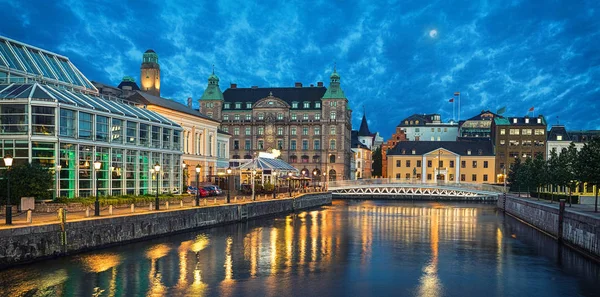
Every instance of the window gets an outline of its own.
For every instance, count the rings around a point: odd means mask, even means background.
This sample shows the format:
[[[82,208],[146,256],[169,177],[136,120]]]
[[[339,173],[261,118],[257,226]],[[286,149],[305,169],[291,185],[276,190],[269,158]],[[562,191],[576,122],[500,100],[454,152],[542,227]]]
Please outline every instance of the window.
[[[410,160],[406,160],[405,164],[406,162],[406,167],[410,167],[411,165],[411,164]]]
[[[444,164],[442,160],[439,160],[438,163],[438,167],[444,167]]]
[[[278,139],[277,142],[277,148],[280,150],[284,149],[283,148],[283,141],[282,139]]]
[[[401,160],[396,160],[396,167],[399,167],[397,168],[401,167]]]
[[[335,111],[331,111],[330,114],[330,119],[332,120],[336,120],[336,113]]]
[[[240,135],[240,128],[238,127],[234,127],[234,135]]]
[[[337,107],[337,101],[330,101],[330,106],[333,107]]]
[[[321,114],[320,113],[316,113],[314,116],[315,120],[320,120]]]
[[[246,114],[245,116],[245,120],[250,121],[252,120],[252,118],[251,114]]]
[[[303,104],[303,108],[310,108],[310,103],[308,102],[304,102]]]
[[[292,102],[292,108],[298,108],[298,102]]]
[[[441,132],[441,128],[437,128],[438,132]]]
[[[54,107],[32,106],[32,130],[33,134],[40,135],[55,135],[55,116]]]
[[[230,109],[230,103],[225,103],[224,105],[224,109]]]
[[[149,142],[149,126],[146,124],[140,124],[139,137],[140,145],[144,146],[148,146]]]
[[[258,113],[258,120],[262,120],[260,121],[264,120],[264,113]]]
[[[330,135],[336,135],[336,126],[331,126],[330,129]]]
[[[308,145],[309,147],[308,141],[309,140],[302,140],[302,150],[308,150]]]
[[[486,168],[488,168],[488,161],[484,161],[483,163],[483,167]]]
[[[291,120],[295,121],[296,119],[297,121],[297,116],[294,112],[292,115],[291,113]]]
[[[135,122],[128,121],[127,124],[126,138],[126,142],[129,144],[134,144],[136,143],[137,127],[137,123]]]
[[[519,129],[510,129],[509,132],[510,135],[519,135]]]
[[[517,140],[509,140],[509,146],[517,146],[519,145],[519,141]]]
[[[431,132],[435,132],[435,128],[431,128]]]
[[[237,121],[241,120],[240,119],[240,115],[239,114],[235,114],[234,116],[234,120]]]
[[[305,155],[304,154],[301,158],[301,162],[304,163],[308,163],[309,161],[309,157]]]
[[[96,141],[108,142],[109,137],[108,118],[104,116],[101,116],[97,115],[96,118]]]
[[[210,118],[213,118],[213,112],[207,112],[207,116]]]
[[[315,108],[321,108],[321,103],[319,102],[315,102]]]
[[[466,168],[466,161],[461,161],[461,168]]]
[[[336,161],[336,156],[334,155],[330,155],[329,158],[329,163],[335,163]]]
[[[505,135],[506,133],[506,129],[500,129],[500,135]]]
[[[562,139],[562,135],[557,135],[556,137],[558,141],[561,141]]]
[[[503,146],[505,145],[505,140],[500,140],[500,145]]]
[[[277,127],[277,135],[283,135],[283,127]]]
[[[59,133],[61,136],[74,137],[75,137],[75,119],[76,121],[75,115],[75,111],[66,109],[61,109],[60,112],[60,122]]]
[[[445,126],[444,131],[444,132],[448,132],[447,128]]]
[[[427,167],[431,168],[432,166],[432,162],[433,161],[429,160],[427,162]]]
[[[251,127],[245,127],[245,135],[251,135]]]
[[[428,173],[427,176],[427,180],[431,180],[432,178],[432,174]]]
[[[263,150],[264,148],[264,140],[258,140],[258,150]]]
[[[450,168],[454,168],[454,161],[452,160],[449,161],[449,166]]]
[[[330,148],[331,150],[335,150],[336,148],[336,142],[333,138],[331,141],[330,139]]]
[[[245,145],[244,147],[246,151],[251,150],[251,140],[246,139],[245,141]]]
[[[309,128],[307,127],[303,127],[303,130],[302,135],[308,135],[309,133]]]
[[[529,118],[525,118],[525,123],[529,123]]]
[[[532,135],[532,129],[522,129],[521,133],[523,134],[521,135]]]
[[[544,129],[535,129],[535,135],[544,135]]]
[[[483,176],[483,181],[488,181],[488,176],[489,175],[485,174]]]
[[[320,140],[314,140],[314,150],[318,150],[322,149],[320,147]]]
[[[228,121],[229,120],[229,116],[230,115],[227,114],[223,115],[223,119],[224,121]]]
[[[151,129],[151,146],[155,148],[160,148],[160,127],[156,126],[152,126]]]
[[[449,179],[450,181],[454,181],[454,174],[449,174]]]
[[[476,174],[472,174],[472,181],[475,181],[473,182],[477,181],[477,175]]]
[[[396,174],[396,179],[400,179],[401,178],[401,174],[399,173]]]
[[[308,114],[304,113],[306,114],[303,114],[303,120],[308,120],[309,119]]]
[[[234,140],[233,144],[233,148],[234,150],[238,150],[239,148],[239,140]]]
[[[462,181],[466,181],[466,179],[465,174],[461,174],[461,178],[460,176],[461,180]]]
[[[433,136],[432,135],[430,140],[433,141],[435,140],[435,137]]]
[[[241,103],[235,103],[235,109],[241,109]]]
[[[290,145],[290,150],[296,150],[296,140],[291,140]]]
[[[166,149],[170,149],[171,147],[171,129],[169,129],[163,128],[163,137],[162,148]],[[211,148],[210,142],[209,141],[209,151]],[[113,133],[113,140],[115,139]],[[114,120],[113,121],[114,123]]]
[[[112,121],[111,130],[111,142],[116,143],[123,143],[123,121],[119,119],[114,119],[113,117]],[[167,132],[169,135],[168,139],[163,139],[163,141],[168,141],[170,144],[170,130],[168,129],[162,129]]]
[[[297,128],[296,127],[292,127],[291,130],[291,135],[297,135]]]
[[[251,102],[247,102],[246,105],[246,109],[251,109],[252,107],[252,103]]]
[[[420,132],[420,128],[415,128],[415,132],[418,132],[416,133]]]
[[[320,127],[315,127],[314,130],[314,135],[320,135]]]
[[[223,127],[222,130],[227,133],[229,132],[229,127]]]
[[[277,113],[277,120],[283,120],[283,114],[281,113]]]
[[[257,130],[257,134],[260,135],[264,135],[264,127],[258,127]]]
[[[289,161],[290,159],[290,163],[297,163],[297,157],[295,155],[291,155]]]
[[[79,138],[82,139],[92,139],[92,128],[93,122],[92,115],[87,113],[80,112],[79,117]]]
[[[407,173],[406,175],[406,179],[410,179],[410,173]]]
[[[477,161],[472,161],[472,168],[477,168]]]

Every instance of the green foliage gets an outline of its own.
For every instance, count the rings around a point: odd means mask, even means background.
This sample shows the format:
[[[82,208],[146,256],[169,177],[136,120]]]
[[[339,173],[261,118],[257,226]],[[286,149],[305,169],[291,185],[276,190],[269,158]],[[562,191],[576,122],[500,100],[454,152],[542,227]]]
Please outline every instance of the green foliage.
[[[596,185],[595,202],[595,211],[597,211],[598,201],[598,192],[600,184],[600,138],[594,138],[584,145],[579,154],[577,161],[574,165],[576,174],[582,182],[586,182],[590,184]]]
[[[531,197],[538,198],[545,200],[551,200],[553,196],[555,200],[557,200],[564,199],[568,201],[569,201],[569,195],[561,194],[557,194],[542,192],[531,192],[530,195]],[[579,203],[579,196],[571,196],[572,202],[576,204]]]
[[[379,147],[373,152],[372,157],[373,162],[372,169],[372,176],[376,176],[381,177],[382,175],[382,154],[381,147]]]
[[[147,203],[155,201],[155,195],[148,194],[139,196],[133,195],[105,196],[100,196],[99,199],[101,206],[116,205],[126,205],[139,203],[143,202]],[[68,204],[73,203],[80,203],[84,205],[93,205],[95,201],[95,197],[75,198],[59,197],[52,202],[57,203],[64,203]],[[190,197],[190,195],[182,195],[176,196],[172,194],[164,194],[159,196],[159,200],[172,202],[181,200],[186,197]]]
[[[52,192],[48,190],[54,187],[53,173],[48,169],[37,164],[25,164],[16,166],[7,171],[3,171],[2,181],[0,183],[2,189],[6,189],[7,183],[7,177],[10,177],[10,197],[13,204],[17,203],[21,197],[34,197],[39,200],[52,198]],[[0,191],[3,198],[2,200],[6,199],[6,190]]]
[[[523,166],[520,158],[516,158],[514,163],[511,166],[508,175],[507,181],[510,185],[512,191],[520,191],[522,184],[523,184],[521,175],[523,174],[523,170],[522,168]]]
[[[272,192],[274,189],[274,185],[270,183],[265,183],[262,188],[263,192]]]

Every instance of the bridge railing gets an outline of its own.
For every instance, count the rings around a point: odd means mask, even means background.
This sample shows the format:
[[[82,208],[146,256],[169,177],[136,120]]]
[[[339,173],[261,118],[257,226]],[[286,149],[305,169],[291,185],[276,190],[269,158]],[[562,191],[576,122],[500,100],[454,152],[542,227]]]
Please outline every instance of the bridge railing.
[[[385,178],[373,178],[371,179],[348,180],[336,181],[331,181],[327,184],[329,189],[345,188],[350,187],[362,186],[366,187],[376,185],[388,185],[392,184],[430,186],[438,186],[468,189],[473,190],[503,193],[503,187],[494,185],[469,183],[461,183],[440,181],[436,182],[428,182],[424,183],[418,179],[407,179]]]

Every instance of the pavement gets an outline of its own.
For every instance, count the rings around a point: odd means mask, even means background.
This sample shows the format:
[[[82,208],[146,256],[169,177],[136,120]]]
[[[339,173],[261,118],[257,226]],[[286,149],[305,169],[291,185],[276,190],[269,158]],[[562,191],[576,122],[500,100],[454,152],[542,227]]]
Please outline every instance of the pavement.
[[[196,199],[188,196],[183,199],[183,206],[179,201],[170,203],[168,211],[166,208],[166,204],[161,202],[160,211],[150,210],[149,206],[141,207],[135,207],[135,210],[132,214],[130,205],[124,205],[117,207],[113,207],[113,214],[110,215],[108,206],[101,207],[101,212],[99,217],[95,217],[93,206],[90,207],[89,218],[85,211],[75,212],[67,212],[67,222],[86,220],[93,220],[111,217],[127,216],[177,210],[182,209],[186,209],[197,208],[193,205]],[[32,223],[27,222],[27,212],[21,212],[19,213],[13,213],[12,225],[6,225],[4,213],[0,215],[0,229],[4,229],[19,228],[40,225],[59,224],[58,213],[50,213],[32,212]],[[200,207],[212,207],[226,204],[226,196],[204,197],[200,199]],[[252,203],[251,196],[237,196],[231,196],[230,204],[239,204]],[[266,195],[256,195],[256,201],[261,201],[274,200],[271,194]],[[280,193],[277,198],[282,199],[290,198],[289,193]],[[299,192],[296,196],[301,195]]]
[[[565,212],[570,212],[588,215],[600,219],[600,212],[599,212],[595,212],[595,206],[592,204],[573,204],[570,207],[567,200],[565,207]],[[551,203],[549,200],[544,200],[536,198],[530,197],[519,197],[516,195],[510,195],[511,197],[525,200],[547,206],[556,208],[557,210],[559,207],[559,202],[555,201]],[[600,211],[600,204],[599,206],[599,211]]]

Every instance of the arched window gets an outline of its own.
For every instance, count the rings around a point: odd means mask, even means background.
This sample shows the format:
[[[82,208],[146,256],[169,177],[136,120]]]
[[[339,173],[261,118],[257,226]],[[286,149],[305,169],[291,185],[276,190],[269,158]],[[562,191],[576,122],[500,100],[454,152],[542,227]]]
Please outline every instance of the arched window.
[[[336,159],[336,156],[332,154],[332,155],[329,156],[329,162],[331,163],[335,163]]]
[[[252,156],[250,155],[246,155],[245,154],[244,159],[252,159]]]
[[[290,157],[290,163],[297,163],[297,156],[293,155],[291,156]]]
[[[305,155],[304,154],[301,158],[301,162],[304,163],[309,163],[309,156]]]
[[[240,155],[233,155],[233,159],[240,159]]]
[[[329,172],[329,181],[335,181],[336,179],[336,171],[333,169],[332,168]]]

